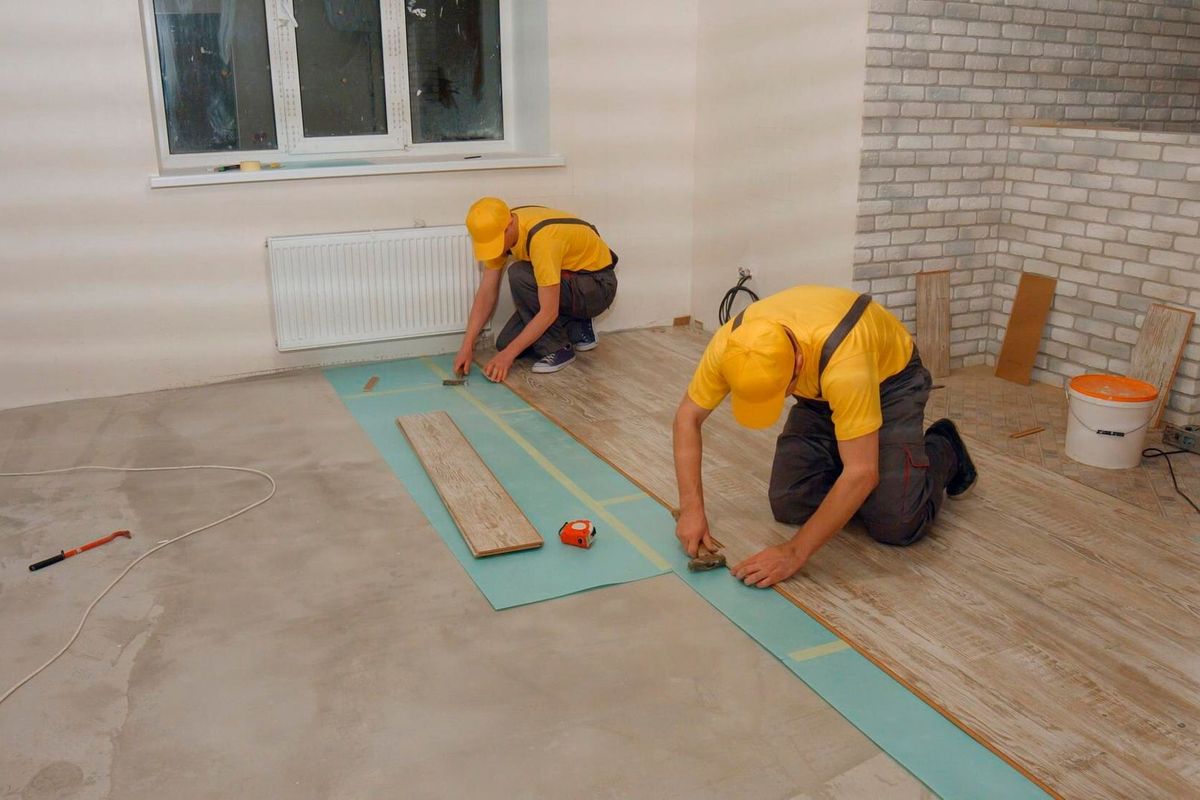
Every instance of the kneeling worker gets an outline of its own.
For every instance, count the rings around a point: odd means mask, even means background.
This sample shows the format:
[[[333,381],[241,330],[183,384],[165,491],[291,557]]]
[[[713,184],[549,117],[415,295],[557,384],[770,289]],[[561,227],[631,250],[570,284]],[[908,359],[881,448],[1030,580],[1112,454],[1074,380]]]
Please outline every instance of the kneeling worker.
[[[486,196],[472,205],[465,221],[473,243],[475,256],[485,267],[471,310],[463,343],[453,365],[457,375],[469,373],[475,341],[496,307],[502,273],[511,256],[515,259],[509,268],[509,283],[516,310],[496,338],[497,354],[482,369],[492,381],[504,381],[515,359],[529,351],[540,359],[531,367],[534,373],[553,373],[572,363],[576,352],[594,349],[598,342],[591,320],[612,304],[618,286],[614,270],[618,259],[592,225],[567,213],[539,206],[523,206],[511,209],[500,199]]]
[[[766,587],[793,576],[822,545],[856,515],[877,542],[902,546],[914,543],[926,533],[944,497],[962,498],[977,480],[975,468],[953,422],[944,419],[923,430],[923,415],[932,382],[910,335],[898,319],[868,296],[833,287],[799,286],[753,303],[713,335],[674,419],[674,454],[681,506],[676,535],[691,557],[702,547],[714,551],[705,511],[701,479],[702,425],[713,409],[730,393],[734,418],[748,428],[766,428],[776,421],[789,394],[797,400],[777,441],[769,487],[770,506],[777,521],[801,526],[789,542],[769,548],[732,567],[734,576],[751,586]]]

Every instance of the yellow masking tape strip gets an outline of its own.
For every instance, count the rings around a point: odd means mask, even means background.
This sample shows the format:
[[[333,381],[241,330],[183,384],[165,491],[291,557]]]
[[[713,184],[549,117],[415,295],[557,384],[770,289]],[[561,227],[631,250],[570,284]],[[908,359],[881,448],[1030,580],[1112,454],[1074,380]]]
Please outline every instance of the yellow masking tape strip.
[[[484,404],[462,386],[453,388],[475,406],[524,450],[549,474],[587,506],[601,519],[628,541],[648,560],[657,567],[664,570],[671,570],[670,564],[623,523],[604,508],[602,504],[579,486],[560,470],[530,442],[512,427],[496,412]],[[421,359],[431,370],[444,378],[449,378],[448,374],[430,359]]]
[[[350,400],[395,395],[436,388],[442,388],[442,384],[438,383],[430,383],[394,389],[353,394],[342,396],[343,401]]]
[[[648,499],[648,495],[641,493],[627,495],[611,498],[601,501],[601,505],[608,506],[616,505],[624,503],[631,502],[643,499]]]
[[[796,651],[789,654],[789,658],[794,661],[805,661],[842,651],[850,648],[850,645],[841,639],[835,641]]]

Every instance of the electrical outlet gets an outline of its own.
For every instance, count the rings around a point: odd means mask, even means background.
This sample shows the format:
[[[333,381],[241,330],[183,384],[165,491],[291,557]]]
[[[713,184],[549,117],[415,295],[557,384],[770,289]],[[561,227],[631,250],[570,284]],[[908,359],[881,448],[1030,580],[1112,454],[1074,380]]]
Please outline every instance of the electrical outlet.
[[[738,266],[738,272],[739,278],[745,278],[750,279],[753,277],[753,273],[751,269],[743,266]]]
[[[1165,430],[1162,438],[1165,445],[1200,454],[1200,426],[1176,426],[1170,423],[1166,423]]]

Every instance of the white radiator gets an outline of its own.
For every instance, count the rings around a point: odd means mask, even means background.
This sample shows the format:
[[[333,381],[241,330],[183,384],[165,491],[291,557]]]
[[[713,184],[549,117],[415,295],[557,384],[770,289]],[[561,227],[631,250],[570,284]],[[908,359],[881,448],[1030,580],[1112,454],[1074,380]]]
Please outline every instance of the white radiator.
[[[274,237],[267,240],[278,350],[284,351],[396,339],[464,331],[474,293],[479,281],[479,271],[465,226],[436,227],[334,234]]]

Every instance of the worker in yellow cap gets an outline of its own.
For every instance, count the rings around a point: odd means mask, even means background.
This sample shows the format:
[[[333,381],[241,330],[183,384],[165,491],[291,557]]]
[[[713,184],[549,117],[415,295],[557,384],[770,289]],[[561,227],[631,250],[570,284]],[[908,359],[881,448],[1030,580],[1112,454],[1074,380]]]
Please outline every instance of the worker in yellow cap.
[[[897,318],[866,295],[834,287],[798,286],[755,302],[715,332],[678,408],[674,422],[674,453],[681,508],[676,534],[687,553],[694,557],[700,548],[715,551],[705,511],[701,478],[702,424],[728,394],[736,421],[749,428],[766,428],[776,423],[788,395],[796,399],[778,439],[767,496],[777,521],[800,526],[789,542],[767,549],[733,566],[733,575],[750,586],[766,587],[793,576],[828,539],[856,515],[877,542],[909,546],[924,536],[946,496],[961,499],[975,484],[976,470],[953,422],[943,418],[925,430],[922,418],[932,383],[909,333]]]
[[[466,334],[453,366],[457,374],[466,375],[472,363],[474,343],[496,307],[502,274],[506,264],[515,311],[496,338],[497,353],[482,369],[492,381],[504,381],[515,359],[528,352],[538,359],[531,369],[536,373],[554,373],[572,363],[578,351],[592,350],[599,343],[591,320],[612,305],[617,287],[615,271],[617,257],[592,224],[562,211],[539,206],[522,206],[510,209],[500,198],[485,197],[472,204],[465,221],[478,259],[485,268],[470,313]]]

